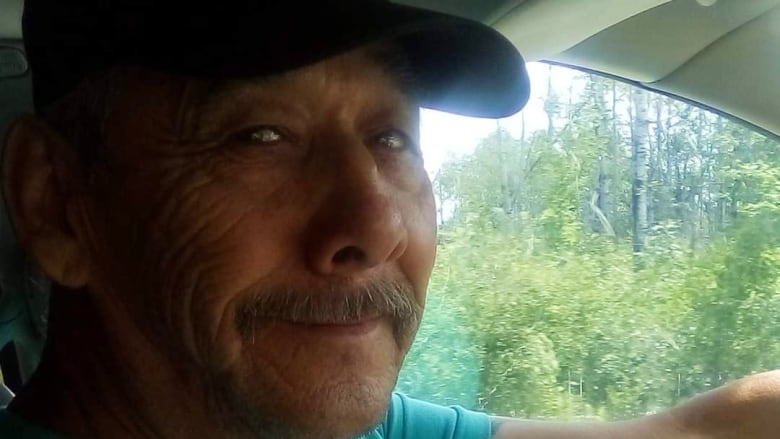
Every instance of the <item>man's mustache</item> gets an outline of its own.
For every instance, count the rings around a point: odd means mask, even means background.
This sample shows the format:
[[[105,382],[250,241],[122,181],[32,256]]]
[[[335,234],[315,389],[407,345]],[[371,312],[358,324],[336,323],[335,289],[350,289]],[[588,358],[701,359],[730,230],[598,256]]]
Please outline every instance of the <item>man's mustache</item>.
[[[347,324],[381,316],[390,317],[394,323],[396,333],[404,334],[418,325],[422,308],[414,299],[414,291],[409,283],[393,280],[378,280],[359,286],[342,285],[333,285],[305,291],[287,287],[265,289],[256,293],[239,309],[236,322],[239,330],[244,336],[253,336],[258,325],[275,321],[305,324]]]

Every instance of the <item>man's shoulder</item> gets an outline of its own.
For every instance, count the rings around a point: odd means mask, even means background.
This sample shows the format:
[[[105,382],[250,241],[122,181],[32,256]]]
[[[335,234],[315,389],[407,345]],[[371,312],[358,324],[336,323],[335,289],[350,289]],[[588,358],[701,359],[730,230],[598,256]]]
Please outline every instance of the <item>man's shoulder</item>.
[[[442,406],[411,398],[399,393],[394,393],[384,422],[373,435],[364,436],[367,439],[488,439],[490,435],[490,418],[486,414],[465,409],[458,406]]]
[[[5,409],[0,409],[0,438],[7,439],[65,439],[64,437],[33,423]]]

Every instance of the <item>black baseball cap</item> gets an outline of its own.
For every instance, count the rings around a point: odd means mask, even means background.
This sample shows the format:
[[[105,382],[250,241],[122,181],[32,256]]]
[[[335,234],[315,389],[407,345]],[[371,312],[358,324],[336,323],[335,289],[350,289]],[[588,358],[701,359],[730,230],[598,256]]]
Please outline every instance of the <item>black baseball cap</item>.
[[[504,117],[519,111],[528,100],[529,86],[523,59],[513,44],[495,30],[481,23],[449,15],[381,0],[221,0],[217,1],[137,0],[26,0],[23,21],[25,47],[32,72],[35,108],[40,110],[69,93],[88,75],[119,63],[143,65],[194,78],[233,78],[270,75],[298,68],[373,42],[392,39],[405,53],[412,68],[422,106],[464,115],[486,117]]]

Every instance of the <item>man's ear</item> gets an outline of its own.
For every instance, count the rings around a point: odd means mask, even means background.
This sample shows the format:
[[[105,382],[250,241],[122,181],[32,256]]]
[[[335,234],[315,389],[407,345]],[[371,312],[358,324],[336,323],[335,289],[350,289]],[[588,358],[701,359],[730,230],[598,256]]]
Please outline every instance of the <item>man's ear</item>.
[[[73,289],[82,287],[88,282],[88,258],[73,228],[75,200],[72,190],[75,186],[78,162],[74,153],[60,136],[46,124],[33,116],[25,116],[14,122],[10,128],[6,138],[2,167],[2,188],[8,213],[21,246],[46,275],[54,282]]]

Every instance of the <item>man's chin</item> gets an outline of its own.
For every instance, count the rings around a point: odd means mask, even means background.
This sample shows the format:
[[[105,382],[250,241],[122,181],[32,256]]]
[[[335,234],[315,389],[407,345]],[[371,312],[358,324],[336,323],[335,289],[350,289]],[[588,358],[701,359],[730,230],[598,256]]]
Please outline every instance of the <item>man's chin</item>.
[[[294,361],[284,357],[288,350],[266,345],[267,350],[276,354],[276,358],[253,358],[237,376],[233,376],[226,414],[240,416],[242,423],[250,426],[256,437],[315,439],[343,439],[355,437],[369,430],[382,421],[397,379],[403,355],[388,330],[385,336],[376,337],[372,348],[361,342],[353,343],[321,341],[319,349],[307,343],[297,347]]]
[[[317,415],[306,419],[300,419],[300,430],[310,432],[312,438],[323,438],[344,439],[357,437],[372,430],[383,421],[388,407],[393,386],[382,386],[376,385],[359,388],[351,386],[331,390],[329,397],[322,399],[310,408],[320,411]]]
[[[286,395],[279,395],[275,398],[267,398],[267,393],[247,392],[245,387],[230,395],[224,408],[229,411],[228,416],[248,433],[247,437],[298,439],[347,439],[357,437],[372,430],[382,422],[386,413],[395,381],[389,382],[347,382],[325,386],[306,393],[300,392],[292,398]]]
[[[253,433],[249,437],[309,439],[346,439],[365,433],[383,420],[406,350],[407,340],[399,340],[398,334],[390,322],[383,319],[377,322],[339,327],[331,327],[277,323],[258,327],[252,337],[243,343],[241,365],[219,380],[228,386],[223,395],[225,416],[240,418],[240,423]],[[411,333],[403,337],[411,340]]]

